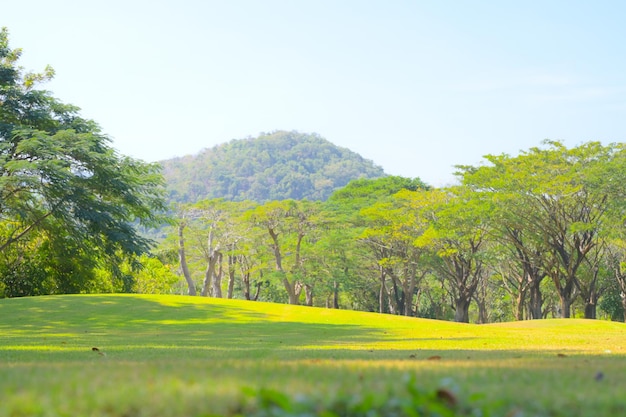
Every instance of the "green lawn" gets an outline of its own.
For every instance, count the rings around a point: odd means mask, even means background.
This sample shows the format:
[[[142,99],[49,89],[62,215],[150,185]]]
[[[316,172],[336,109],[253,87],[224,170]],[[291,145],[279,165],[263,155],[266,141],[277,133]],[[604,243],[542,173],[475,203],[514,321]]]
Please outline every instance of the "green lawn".
[[[626,326],[617,323],[579,320],[549,320],[480,326],[375,314],[228,300],[172,296],[84,295],[40,297],[0,300],[0,416],[183,416],[234,415],[242,404],[252,407],[256,399],[249,394],[263,388],[287,394],[290,398],[324,402],[342,401],[378,404],[407,397],[408,379],[428,396],[443,387],[461,403],[453,409],[461,415],[473,415],[483,408],[483,415],[508,416],[613,416],[626,414]]]

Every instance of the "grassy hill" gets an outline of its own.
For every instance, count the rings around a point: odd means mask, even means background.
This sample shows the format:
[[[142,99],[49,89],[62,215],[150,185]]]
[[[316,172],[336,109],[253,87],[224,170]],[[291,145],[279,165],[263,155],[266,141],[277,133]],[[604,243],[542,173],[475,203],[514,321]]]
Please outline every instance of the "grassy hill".
[[[471,415],[481,409],[484,415],[614,416],[626,412],[623,389],[626,384],[626,326],[617,323],[579,320],[549,320],[480,326],[385,315],[241,301],[178,296],[78,295],[7,299],[0,299],[0,415],[23,416],[58,416],[65,415],[124,416],[298,415],[298,407],[349,407],[352,400],[351,415],[359,415],[355,403],[374,409],[408,402],[414,389],[427,393],[449,393],[457,404],[446,409],[453,415]]]
[[[166,180],[170,200],[178,202],[194,202],[204,199],[222,198],[234,201],[250,200],[260,202],[272,200],[295,199],[324,200],[335,190],[344,186],[351,180],[361,178],[377,178],[385,175],[382,169],[349,149],[339,147],[316,134],[306,134],[295,132],[278,131],[270,134],[263,134],[257,137],[231,141],[205,150],[197,154],[162,161],[163,173]]]

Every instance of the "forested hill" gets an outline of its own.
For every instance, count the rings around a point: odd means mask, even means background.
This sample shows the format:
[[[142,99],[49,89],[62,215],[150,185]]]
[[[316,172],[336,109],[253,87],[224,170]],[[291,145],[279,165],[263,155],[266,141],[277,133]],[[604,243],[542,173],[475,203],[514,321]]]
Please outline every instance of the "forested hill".
[[[204,150],[198,154],[170,159],[161,162],[170,200],[178,202],[195,202],[203,199],[222,198],[234,201],[250,200],[260,202],[272,200],[295,199],[324,200],[336,189],[345,186],[349,181],[359,178],[377,178],[385,175],[383,169],[348,149],[339,147],[316,134],[278,131],[270,134],[263,134],[258,137],[236,140]]]

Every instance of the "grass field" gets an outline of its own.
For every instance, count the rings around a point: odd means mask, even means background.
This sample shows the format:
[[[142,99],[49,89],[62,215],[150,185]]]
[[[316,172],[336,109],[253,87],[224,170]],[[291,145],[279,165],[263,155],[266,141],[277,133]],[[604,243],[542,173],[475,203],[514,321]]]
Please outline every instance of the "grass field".
[[[424,393],[449,392],[457,404],[452,408],[457,415],[528,416],[613,416],[626,414],[626,326],[618,323],[578,320],[549,320],[480,326],[375,314],[228,300],[177,296],[75,295],[0,300],[0,416],[195,416],[252,414],[256,403],[277,392],[300,401],[312,401],[320,411],[326,402],[340,401],[375,405],[410,396],[409,384]],[[302,415],[265,412],[254,415]]]

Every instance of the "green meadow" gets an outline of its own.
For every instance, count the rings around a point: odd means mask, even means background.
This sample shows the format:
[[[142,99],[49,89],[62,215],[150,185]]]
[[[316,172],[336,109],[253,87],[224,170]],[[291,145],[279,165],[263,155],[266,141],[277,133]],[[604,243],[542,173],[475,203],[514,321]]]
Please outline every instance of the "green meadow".
[[[404,415],[412,415],[406,406],[417,390],[426,402],[443,403],[442,411],[415,411],[413,415],[532,416],[613,416],[626,414],[626,327],[620,323],[572,319],[531,321],[488,325],[472,325],[368,313],[220,299],[176,296],[118,295],[77,295],[0,299],[0,416],[169,416],[254,415],[263,416],[324,415],[393,415],[385,410],[405,407]]]

